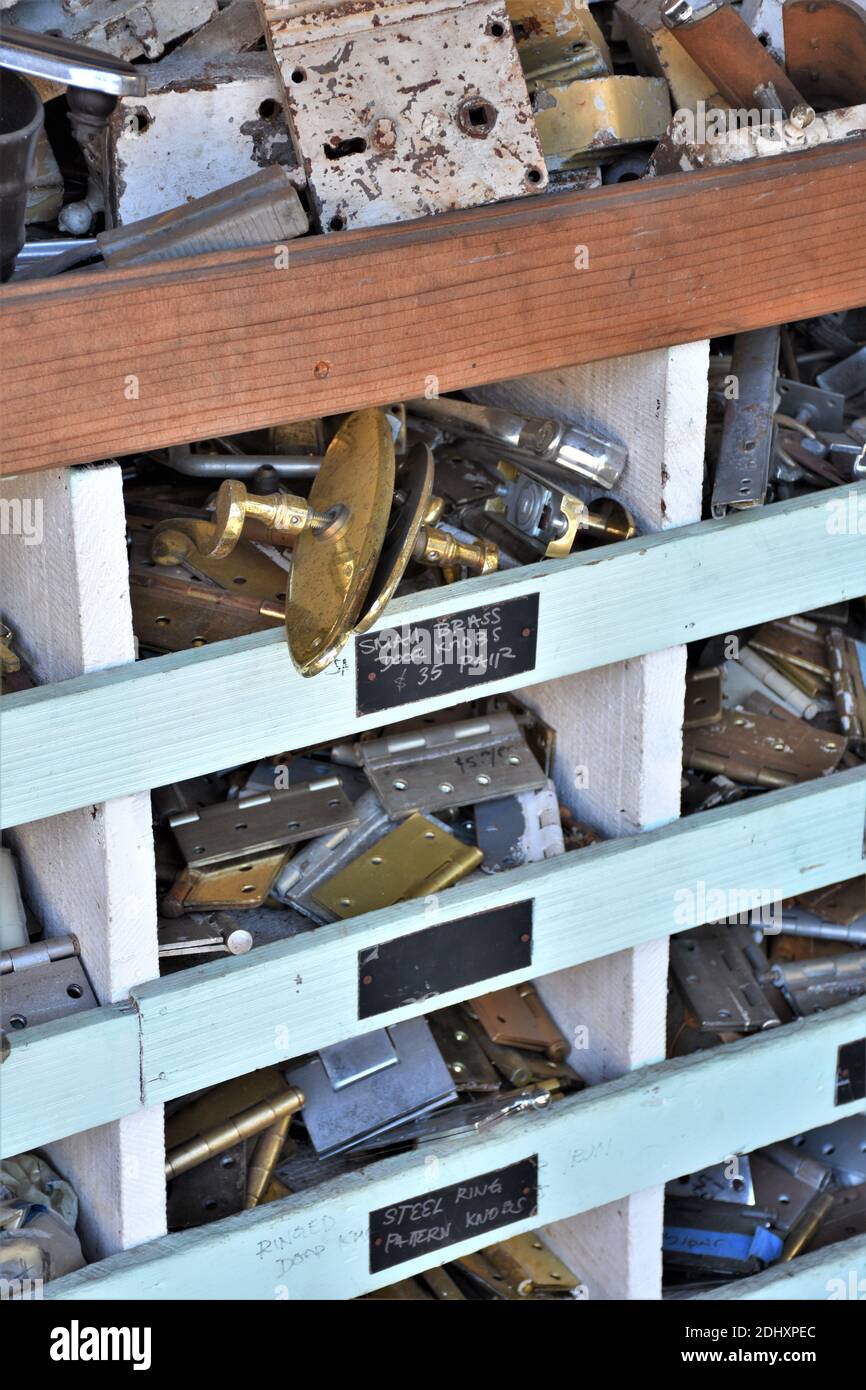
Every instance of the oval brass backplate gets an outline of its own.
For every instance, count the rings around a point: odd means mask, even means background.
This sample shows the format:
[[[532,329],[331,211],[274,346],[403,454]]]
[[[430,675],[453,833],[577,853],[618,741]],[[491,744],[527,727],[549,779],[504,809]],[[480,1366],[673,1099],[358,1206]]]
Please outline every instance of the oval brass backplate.
[[[320,514],[338,510],[343,518],[330,529],[304,532],[295,542],[286,613],[288,649],[297,668],[304,676],[313,676],[332,662],[348,639],[364,603],[383,546],[394,491],[395,453],[391,432],[384,412],[375,408],[350,414],[331,442],[309,496],[309,504]]]
[[[412,555],[432,494],[434,475],[433,451],[424,443],[418,443],[411,450],[397,475],[397,488],[404,501],[395,504],[385,540],[360,618],[354,627],[357,633],[365,633],[381,616],[403,576]]]

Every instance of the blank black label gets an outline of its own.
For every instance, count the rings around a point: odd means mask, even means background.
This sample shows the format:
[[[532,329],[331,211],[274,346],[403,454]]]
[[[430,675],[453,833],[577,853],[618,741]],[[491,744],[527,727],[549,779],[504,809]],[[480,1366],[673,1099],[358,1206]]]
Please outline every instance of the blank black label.
[[[401,625],[356,637],[357,715],[365,715],[391,709],[400,705],[445,694],[471,694],[474,689],[490,681],[531,672],[535,669],[538,628],[539,596],[534,594],[447,615],[422,623]]]
[[[532,957],[533,899],[443,923],[358,952],[359,989],[358,998],[359,1019],[365,1019],[412,1002],[425,999],[502,974],[530,966]]]
[[[866,1098],[866,1038],[862,1038],[844,1045],[838,1048],[835,1105],[842,1105]]]
[[[421,1256],[432,1250],[438,1250],[524,1220],[537,1214],[538,1182],[538,1158],[534,1155],[512,1165],[377,1210],[370,1213],[370,1273],[376,1273]]]

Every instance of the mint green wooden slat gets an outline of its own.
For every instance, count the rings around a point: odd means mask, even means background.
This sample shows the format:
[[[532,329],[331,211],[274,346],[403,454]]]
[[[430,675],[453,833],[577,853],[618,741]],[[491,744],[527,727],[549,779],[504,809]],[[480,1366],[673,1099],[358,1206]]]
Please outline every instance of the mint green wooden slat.
[[[391,1159],[252,1212],[144,1245],[45,1287],[46,1297],[102,1299],[346,1299],[441,1263],[442,1251],[429,1252],[380,1275],[369,1274],[367,1232],[369,1211],[415,1198],[450,1183],[465,1181],[537,1153],[540,1161],[540,1194],[538,1214],[507,1228],[512,1235],[621,1198],[722,1159],[857,1112],[861,1104],[834,1105],[837,1049],[864,1034],[862,1002],[858,1002],[732,1045],[649,1067],[552,1106],[547,1112],[500,1123],[482,1137],[466,1136]],[[492,1237],[484,1231],[447,1249],[452,1257],[483,1247]]]
[[[521,979],[537,977],[679,931],[720,914],[711,907],[713,890],[753,895],[750,901],[769,902],[862,872],[864,823],[866,819],[866,771],[856,770],[697,816],[667,827],[454,887],[449,892],[338,923],[252,952],[248,956],[203,965],[133,990],[142,1018],[143,1087],[146,1104],[166,1100],[198,1088]],[[529,898],[535,899],[532,966],[362,1021],[358,1020],[358,951],[459,917]],[[691,890],[696,908],[692,920],[681,917],[682,890]]]
[[[760,1274],[741,1280],[736,1280],[724,1288],[696,1295],[693,1301],[746,1301],[759,1300],[854,1301],[866,1299],[866,1242],[861,1235],[799,1257],[787,1264],[772,1266]]]
[[[138,1017],[132,1005],[104,1006],[10,1036],[10,1054],[0,1067],[0,1156],[6,1157],[38,1147],[69,1134],[96,1126],[137,1110],[140,1104],[140,1034]]]
[[[570,557],[477,579],[395,601],[382,628],[531,593],[541,596],[537,668],[530,674],[471,686],[474,694],[526,686],[857,595],[866,591],[866,482]],[[296,675],[279,630],[82,677],[3,699],[0,709],[0,781],[3,825],[15,825],[81,806],[381,724],[381,716],[358,718],[355,713],[353,647],[346,647],[347,671],[333,668],[307,682]],[[394,719],[453,704],[454,695],[436,697],[391,711]],[[58,757],[57,748],[74,750],[74,756]]]
[[[144,1104],[152,1104],[377,1027],[522,978],[536,977],[687,928],[713,914],[712,891],[748,892],[765,902],[863,872],[863,828],[866,817],[866,773],[855,770],[696,816],[663,829],[616,841],[449,890],[437,899],[406,904],[262,948],[246,956],[192,968],[133,990],[138,1022],[127,1013],[119,1026],[117,1006],[11,1036],[12,1054],[0,1070],[0,1093],[6,1129],[15,1136],[14,1149],[24,1149],[119,1117],[138,1108],[141,1061]],[[360,1023],[357,1014],[357,951],[477,911],[526,898],[535,898],[534,952],[530,969],[480,982]],[[695,921],[680,917],[678,892],[691,889],[695,899]],[[74,1052],[76,1087],[70,1089],[68,1059]],[[123,1047],[114,1044],[117,1027],[123,1028]]]

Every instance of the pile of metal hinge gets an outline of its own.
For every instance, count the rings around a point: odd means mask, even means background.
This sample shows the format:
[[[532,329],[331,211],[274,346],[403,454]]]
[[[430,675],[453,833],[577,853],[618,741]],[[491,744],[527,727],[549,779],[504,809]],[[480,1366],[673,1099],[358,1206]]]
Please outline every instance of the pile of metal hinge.
[[[347,1170],[349,1163],[361,1164],[461,1134],[481,1134],[515,1116],[539,1112],[586,1084],[565,1059],[571,1048],[532,984],[526,982],[341,1042],[273,1068],[264,1069],[170,1104],[166,1108],[166,1166],[169,1230],[197,1226],[314,1186]]]
[[[754,899],[773,892],[738,893],[742,906],[726,901],[727,895],[706,887],[702,913],[708,916],[706,924],[670,938],[671,985],[668,1017],[669,1055],[677,1056],[716,1046],[850,1001],[866,993],[866,878],[861,876],[785,899],[755,903]],[[840,1076],[838,1103],[855,1098],[850,1077]],[[729,913],[723,918],[714,915],[724,903]]]
[[[666,1297],[687,1297],[756,1273],[769,1266],[866,1234],[866,1134],[862,1116],[853,1116],[742,1155],[737,1154],[696,1173],[684,1175],[666,1185],[663,1249]],[[837,1297],[860,1297],[844,1286]]]
[[[683,745],[683,810],[685,815],[746,797],[766,789],[790,786],[846,768],[862,766],[866,755],[866,633],[864,629],[864,600],[858,599],[715,638],[692,653],[694,660],[687,679]]]
[[[177,651],[285,623],[289,651],[298,670],[308,677],[330,666],[353,634],[365,634],[382,618],[393,596],[630,537],[637,531],[631,514],[608,493],[621,481],[628,457],[625,446],[560,419],[538,418],[454,397],[412,400],[391,410],[368,409],[344,417],[311,420],[195,447],[180,447],[123,461],[130,548],[130,577],[134,628],[142,654]],[[458,654],[460,665],[480,667],[481,657],[468,649]],[[509,638],[497,633],[498,654],[483,653],[498,662]],[[306,479],[306,497],[287,491]],[[406,658],[416,667],[425,664],[416,651]]]
[[[746,332],[712,344],[707,444],[709,511],[713,517],[771,502],[866,479],[866,309],[858,308],[807,321]],[[859,533],[864,531],[862,507],[857,512],[855,500],[854,519],[860,516]]]
[[[746,0],[741,7],[717,0],[693,8],[684,0],[605,0],[592,6],[572,0],[322,0],[315,9],[305,0],[44,0],[3,0],[0,51],[4,77],[3,193],[5,220],[0,275],[9,278],[28,229],[16,276],[31,278],[86,264],[128,265],[220,248],[282,243],[311,229],[325,234],[519,197],[704,167],[847,139],[863,131],[866,96],[866,13],[856,0]]]
[[[509,696],[466,705],[362,735],[357,741],[321,747],[158,789],[153,794],[160,907],[159,944],[165,967],[206,955],[243,954],[253,946],[418,897],[429,897],[474,873],[491,873],[550,858],[600,839],[596,832],[560,811],[551,775],[555,735],[547,725]],[[504,966],[502,953],[518,949],[527,929],[522,906],[503,910],[502,930],[475,944],[480,979],[529,962],[531,951]],[[413,987],[418,998],[441,990],[419,978]]]
[[[589,1297],[587,1289],[564,1262],[552,1251],[539,1232],[530,1232],[492,1245],[441,1266],[426,1270],[414,1278],[404,1279],[361,1297],[362,1301],[373,1300],[404,1301],[432,1300],[437,1301],[507,1301],[567,1299],[585,1299]]]

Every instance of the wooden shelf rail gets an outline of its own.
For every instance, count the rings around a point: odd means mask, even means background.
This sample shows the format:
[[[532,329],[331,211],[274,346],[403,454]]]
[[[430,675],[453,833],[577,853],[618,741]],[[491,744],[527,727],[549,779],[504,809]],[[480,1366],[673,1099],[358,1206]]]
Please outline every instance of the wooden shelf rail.
[[[90,461],[160,446],[412,397],[431,389],[445,391],[848,308],[866,301],[866,140],[858,140],[723,168],[446,214],[436,218],[291,243],[287,257],[271,248],[214,254],[165,265],[73,274],[49,282],[6,287],[0,296],[0,404],[5,434],[3,473]]]

